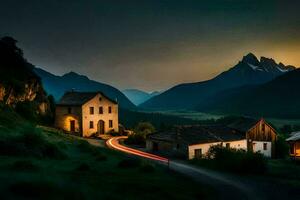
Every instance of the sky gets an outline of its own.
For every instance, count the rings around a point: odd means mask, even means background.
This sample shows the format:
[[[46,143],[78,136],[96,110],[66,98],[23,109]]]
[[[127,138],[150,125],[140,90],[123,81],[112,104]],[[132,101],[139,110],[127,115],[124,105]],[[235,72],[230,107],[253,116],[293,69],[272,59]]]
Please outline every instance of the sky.
[[[207,80],[235,65],[245,55],[250,52],[258,56],[272,57],[278,62],[300,66],[300,1],[294,0],[186,0],[179,1],[173,0],[109,0],[105,1],[97,0],[54,0],[50,1],[30,0],[1,0],[0,9],[0,36],[9,35],[18,40],[26,58],[32,63],[54,74],[59,75],[72,71],[85,75],[94,80],[112,85],[120,89],[135,88],[147,91],[164,90],[181,83],[192,82]]]

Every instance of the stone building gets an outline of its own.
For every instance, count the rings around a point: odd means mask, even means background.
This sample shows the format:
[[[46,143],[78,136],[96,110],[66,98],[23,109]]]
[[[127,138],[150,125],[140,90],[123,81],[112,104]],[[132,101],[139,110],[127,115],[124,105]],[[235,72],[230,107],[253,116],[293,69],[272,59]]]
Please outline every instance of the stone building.
[[[57,104],[56,108],[55,125],[58,128],[70,133],[74,133],[84,137],[97,136],[107,133],[112,132],[119,132],[118,111],[118,103],[105,95],[101,92],[77,92],[73,91],[71,92],[66,92]]]
[[[232,148],[243,149],[247,151],[260,152],[267,157],[273,157],[275,148],[276,134],[275,130],[263,119],[257,120],[246,118],[227,125],[216,125],[202,126],[198,125],[188,126],[181,126],[173,128],[172,130],[154,133],[148,136],[146,142],[147,151],[158,152],[172,156],[177,156],[191,159],[204,156],[212,145],[221,145],[228,148]]]

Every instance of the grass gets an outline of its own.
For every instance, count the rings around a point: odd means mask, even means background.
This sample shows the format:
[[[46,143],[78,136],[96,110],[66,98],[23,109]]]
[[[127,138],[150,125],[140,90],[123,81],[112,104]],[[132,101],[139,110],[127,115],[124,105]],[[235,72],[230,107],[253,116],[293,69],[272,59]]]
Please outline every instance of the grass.
[[[16,126],[7,127],[1,123],[1,116],[0,123],[3,126],[0,129],[0,139],[15,145],[11,145],[9,150],[21,148],[20,146],[30,153],[22,154],[9,154],[1,153],[0,158],[0,190],[2,199],[17,199],[21,198],[34,199],[146,199],[212,199],[216,197],[212,189],[206,186],[198,184],[191,180],[173,172],[164,167],[152,163],[148,161],[132,159],[126,155],[109,149],[92,146],[84,140],[63,133],[55,129],[51,128],[41,127],[37,129],[33,127],[27,127],[24,122],[15,122]],[[48,153],[35,154],[45,149],[45,145]],[[58,159],[57,152],[65,157]],[[52,146],[49,151],[48,146]]]

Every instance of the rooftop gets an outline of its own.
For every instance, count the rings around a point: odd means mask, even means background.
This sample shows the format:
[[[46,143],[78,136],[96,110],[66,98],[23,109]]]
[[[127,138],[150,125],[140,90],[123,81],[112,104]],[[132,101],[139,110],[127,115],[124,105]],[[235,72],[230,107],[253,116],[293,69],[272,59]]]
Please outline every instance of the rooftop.
[[[83,105],[85,103],[96,96],[98,94],[100,94],[112,102],[116,104],[117,104],[117,102],[111,99],[104,94],[105,93],[99,92],[85,92],[69,91],[71,92],[66,92],[62,97],[57,104],[60,105],[64,105],[69,106],[67,105],[79,106]]]

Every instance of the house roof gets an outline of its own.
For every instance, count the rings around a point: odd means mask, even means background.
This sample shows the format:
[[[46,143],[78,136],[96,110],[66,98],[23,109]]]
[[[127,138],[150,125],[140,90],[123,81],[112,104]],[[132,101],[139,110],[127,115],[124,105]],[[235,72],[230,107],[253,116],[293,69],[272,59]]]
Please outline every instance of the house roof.
[[[69,106],[67,105],[80,106],[82,105],[93,98],[98,94],[100,94],[106,98],[110,101],[116,104],[117,104],[117,102],[111,99],[101,92],[81,92],[69,91],[71,92],[66,92],[61,98],[57,104],[58,105]]]
[[[243,118],[240,118],[236,120],[232,123],[227,125],[229,127],[237,130],[242,132],[246,132],[258,123],[259,120],[251,118],[241,117]]]
[[[296,141],[300,140],[300,132],[293,132],[291,135],[291,137],[287,138],[286,141]]]
[[[178,141],[186,143],[190,145],[203,143],[220,142],[231,141],[244,139],[246,138],[245,134],[231,128],[224,126],[217,125],[213,126],[186,126],[176,127],[173,129],[169,131],[160,132],[154,133],[148,136],[149,139],[152,139],[173,142]]]

